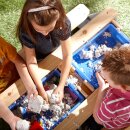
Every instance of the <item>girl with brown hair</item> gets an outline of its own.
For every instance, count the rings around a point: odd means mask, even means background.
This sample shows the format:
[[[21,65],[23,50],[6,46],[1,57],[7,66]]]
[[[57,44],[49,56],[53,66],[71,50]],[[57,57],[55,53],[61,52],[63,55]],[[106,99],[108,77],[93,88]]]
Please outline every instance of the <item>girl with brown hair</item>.
[[[64,88],[65,82],[69,72],[71,64],[72,55],[70,47],[71,35],[71,26],[70,22],[66,16],[65,12],[60,0],[26,0],[26,1],[23,8],[19,22],[17,30],[17,36],[22,44],[23,49],[25,53],[26,60],[27,66],[31,76],[37,87],[39,94],[48,102],[48,98],[41,81],[41,77],[39,77],[38,72],[38,68],[37,61],[39,61],[44,58],[52,52],[60,45],[61,45],[63,57],[63,64],[62,68],[60,81],[58,86],[54,93],[58,93],[60,96],[60,101],[61,101],[64,95]]]

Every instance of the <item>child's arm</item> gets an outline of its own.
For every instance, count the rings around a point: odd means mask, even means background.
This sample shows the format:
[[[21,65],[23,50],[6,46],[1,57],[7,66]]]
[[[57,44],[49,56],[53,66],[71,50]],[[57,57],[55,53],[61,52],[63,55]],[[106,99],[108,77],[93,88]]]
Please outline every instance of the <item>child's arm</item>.
[[[100,124],[102,124],[102,123],[97,116],[97,112],[100,106],[105,94],[107,89],[109,86],[109,85],[105,83],[104,79],[102,78],[98,72],[97,71],[96,75],[98,82],[99,86],[98,90],[98,94],[97,98],[93,112],[93,116],[96,122]]]
[[[24,47],[24,51],[25,53],[27,66],[31,76],[37,87],[39,93],[48,103],[48,97],[43,87],[43,85],[41,81],[41,78],[38,73],[39,71],[39,70],[38,66],[35,52],[34,48],[29,48],[25,46]]]
[[[15,65],[17,69],[22,81],[23,81],[23,85],[24,84],[26,89],[28,93],[29,98],[32,93],[35,97],[38,93],[36,89],[35,85],[29,73],[25,63],[23,59],[17,54],[18,55],[14,58],[16,59],[12,59],[14,60],[12,61]]]
[[[37,95],[37,91],[33,82],[28,71],[25,63],[23,59],[17,54],[16,49],[17,48],[15,48],[10,44],[7,42],[1,37],[0,38],[0,45],[2,46],[0,46],[3,51],[3,53],[7,56],[9,60],[13,62],[15,64],[21,78],[28,92],[29,96],[32,94]]]
[[[8,108],[8,107],[5,106],[1,100],[0,103],[0,117],[4,119],[10,126],[12,130],[17,130],[15,129],[17,121],[21,119],[20,118],[15,116]]]
[[[62,101],[62,99],[64,96],[64,89],[65,83],[69,73],[71,65],[72,58],[71,43],[71,38],[66,39],[68,40],[62,41],[61,40],[62,44],[61,42],[62,51],[63,59],[62,65],[61,76],[60,81],[57,88],[54,92],[55,93],[59,93],[60,95],[60,101],[58,102]]]

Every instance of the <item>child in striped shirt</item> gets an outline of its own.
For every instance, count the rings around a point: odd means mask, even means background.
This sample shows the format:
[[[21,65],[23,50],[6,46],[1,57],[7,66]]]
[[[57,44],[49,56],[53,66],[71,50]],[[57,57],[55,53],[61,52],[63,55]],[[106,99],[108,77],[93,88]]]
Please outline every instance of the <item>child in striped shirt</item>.
[[[94,117],[96,122],[104,126],[105,128],[103,129],[108,130],[106,129],[120,130],[130,125],[130,46],[123,46],[118,49],[115,49],[105,54],[103,61],[102,68],[100,73],[96,73],[97,78],[99,86],[98,95],[93,114]]]

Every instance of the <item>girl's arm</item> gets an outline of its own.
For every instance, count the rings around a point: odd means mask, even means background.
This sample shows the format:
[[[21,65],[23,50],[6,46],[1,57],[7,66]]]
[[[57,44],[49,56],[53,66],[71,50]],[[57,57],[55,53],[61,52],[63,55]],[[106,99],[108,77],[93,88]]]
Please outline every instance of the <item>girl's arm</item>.
[[[48,102],[48,98],[46,93],[43,87],[43,85],[41,81],[41,77],[39,75],[39,71],[37,62],[36,58],[35,51],[33,48],[29,48],[25,46],[24,47],[25,54],[27,66],[30,74],[35,84],[40,95]]]
[[[62,68],[61,72],[61,76],[60,81],[58,87],[54,92],[55,93],[59,93],[60,95],[60,101],[61,101],[64,95],[64,89],[65,83],[69,73],[71,66],[72,57],[71,44],[71,38],[66,39],[68,40],[62,41],[61,42],[62,51],[63,57]]]
[[[0,99],[0,118],[3,118],[10,126],[12,130],[17,130],[15,129],[17,121],[21,118],[15,116],[9,109],[6,105],[5,107],[5,105]]]
[[[17,69],[22,81],[23,81],[23,85],[24,84],[26,89],[28,93],[29,98],[32,93],[35,97],[38,93],[36,89],[35,85],[32,79],[33,78],[31,78],[25,63],[23,59],[18,55],[20,54],[17,54],[15,58],[16,59],[12,59],[14,60],[12,61],[15,65]]]
[[[97,71],[96,75],[98,82],[99,86],[98,90],[98,94],[95,105],[93,112],[93,116],[95,120],[98,124],[102,124],[102,123],[97,116],[97,112],[100,106],[105,94],[108,87],[109,87],[108,83],[105,83],[104,79],[102,78],[98,72]]]

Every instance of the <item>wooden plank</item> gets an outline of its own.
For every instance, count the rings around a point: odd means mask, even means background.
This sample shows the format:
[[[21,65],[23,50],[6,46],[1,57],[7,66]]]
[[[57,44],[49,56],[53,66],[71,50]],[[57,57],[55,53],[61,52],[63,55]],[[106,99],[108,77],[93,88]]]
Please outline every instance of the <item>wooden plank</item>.
[[[0,94],[0,98],[6,106],[9,106],[14,102],[22,95],[26,92],[26,90],[21,80],[18,80],[3,92]]]
[[[66,129],[71,130],[69,129],[74,130],[75,130],[80,127],[85,120],[92,115],[93,109],[91,108],[94,108],[94,103],[96,99],[97,95],[97,93],[98,89],[94,91],[93,94],[92,94],[85,100],[83,102],[80,106],[76,107],[78,108],[76,109],[65,119],[57,126],[56,127],[54,130],[68,130]]]
[[[94,87],[90,84],[89,84],[87,80],[84,80],[83,83],[93,92],[94,91]]]
[[[125,130],[130,130],[130,126],[124,129]]]
[[[72,50],[73,52],[77,49],[82,45],[84,44],[84,42],[88,40],[98,32],[105,26],[114,19],[114,18],[117,14],[117,12],[113,9],[106,9],[98,15],[91,21],[76,33],[72,36]],[[40,76],[43,77],[47,74],[52,70],[57,67],[57,65],[61,63],[62,59],[61,61],[62,57],[61,49],[59,46],[59,48],[39,63],[40,72],[39,73]],[[19,99],[17,98],[25,92],[25,89],[22,84],[20,79],[10,87],[5,91],[1,94],[0,95],[0,99],[2,99],[4,103],[8,106],[14,102],[12,101]],[[7,95],[6,91],[12,95],[8,96]],[[19,84],[18,86],[16,85]],[[19,90],[14,90],[17,89]],[[5,97],[7,96],[7,98]]]
[[[118,22],[113,19],[112,22],[119,30],[122,30],[123,28]]]
[[[77,88],[84,96],[86,98],[92,93],[90,89],[85,85],[87,84],[84,84],[83,79],[77,74],[73,68],[74,67],[71,67],[69,75],[71,75],[78,79],[77,85],[76,86]]]

